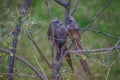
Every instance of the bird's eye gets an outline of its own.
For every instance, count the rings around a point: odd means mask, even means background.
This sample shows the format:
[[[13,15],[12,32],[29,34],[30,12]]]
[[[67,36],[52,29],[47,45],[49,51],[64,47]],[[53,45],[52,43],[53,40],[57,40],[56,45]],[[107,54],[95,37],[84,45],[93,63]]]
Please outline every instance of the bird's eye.
[[[59,23],[59,21],[56,21],[56,23]]]
[[[61,23],[60,26],[62,25]]]
[[[72,22],[72,20],[69,20],[69,22]]]

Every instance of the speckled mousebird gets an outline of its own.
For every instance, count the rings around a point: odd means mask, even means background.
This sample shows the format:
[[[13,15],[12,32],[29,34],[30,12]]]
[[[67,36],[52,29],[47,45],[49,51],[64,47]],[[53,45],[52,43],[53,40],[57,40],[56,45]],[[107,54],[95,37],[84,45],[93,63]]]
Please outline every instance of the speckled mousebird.
[[[52,20],[48,29],[48,38],[49,40],[54,42],[54,48],[57,53],[56,56],[56,61],[59,61],[61,57],[67,49],[66,45],[67,35],[67,29],[64,25],[63,23],[56,19],[55,19],[53,20]],[[73,71],[73,68],[72,63],[70,58],[70,54],[66,54],[65,57],[67,62]],[[59,73],[61,65],[61,63],[59,67],[57,67],[57,71],[55,72]]]
[[[68,18],[68,22],[67,25],[68,23],[67,27],[68,31],[68,36],[71,40],[72,41],[72,45],[75,49],[76,50],[83,50],[83,48],[80,43],[81,36],[80,32],[79,27],[76,22],[74,18],[71,16],[69,16]],[[88,65],[88,64],[85,59],[84,59],[80,56],[79,55],[80,58],[79,59],[82,66],[84,70],[87,74],[91,74],[90,69]],[[81,52],[80,54],[82,54]]]

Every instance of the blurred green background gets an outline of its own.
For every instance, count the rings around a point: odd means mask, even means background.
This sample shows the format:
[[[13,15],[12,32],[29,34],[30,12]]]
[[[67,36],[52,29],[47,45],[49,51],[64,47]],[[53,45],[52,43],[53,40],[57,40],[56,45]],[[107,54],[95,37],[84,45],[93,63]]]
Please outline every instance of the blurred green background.
[[[44,2],[44,0],[32,0],[32,4],[26,16],[23,20],[23,24],[21,28],[21,32],[18,39],[17,52],[17,54],[24,58],[37,68],[39,71],[40,69],[37,62],[36,62],[34,57],[36,56],[49,79],[50,79],[50,69],[46,66],[35,47],[31,42],[26,35],[26,30],[30,31],[31,32],[34,39],[42,51],[50,62],[51,62],[51,43],[48,41],[47,36],[47,30],[50,23],[50,18],[48,13],[47,8]],[[101,54],[97,55],[93,53],[88,54],[92,57],[86,59],[87,60],[91,68],[91,72],[93,73],[93,79],[91,80],[120,80],[120,58],[119,60],[120,54],[120,50],[115,50],[110,52],[108,53],[110,54]],[[0,0],[0,47],[8,49],[11,49],[12,36],[11,31],[14,30],[17,20],[20,11],[23,7],[25,0]],[[109,33],[115,36],[120,36],[120,26],[119,28],[120,22],[120,0],[113,0],[112,4],[104,11],[94,23],[91,28],[94,29]],[[108,0],[80,0],[79,3],[78,7],[74,15],[74,17],[80,27],[80,28],[84,28],[91,20],[96,14],[105,4]],[[82,44],[85,49],[92,49],[110,47],[114,46],[116,42],[118,39],[113,38],[105,36],[95,32],[90,31],[86,31],[82,36],[81,41]],[[84,80],[90,80],[84,72],[79,64],[78,65],[79,62],[75,55],[71,55],[75,71],[75,73],[70,73],[71,69],[70,68],[67,64],[65,60],[63,60],[62,70],[61,71],[62,75],[64,78],[64,80],[80,80],[79,78],[79,74],[82,73],[84,78]],[[22,63],[17,60],[15,62],[15,67],[14,72],[15,70],[14,76],[14,80],[39,80],[38,78],[34,77],[35,73],[28,68]],[[3,54],[5,53],[0,52],[0,80],[6,80],[7,78],[9,55]],[[64,20],[65,12],[64,8],[59,5],[53,0],[48,0],[50,5],[53,18],[57,18],[61,20],[62,21]],[[71,6],[71,10],[73,8],[74,0],[72,0]]]

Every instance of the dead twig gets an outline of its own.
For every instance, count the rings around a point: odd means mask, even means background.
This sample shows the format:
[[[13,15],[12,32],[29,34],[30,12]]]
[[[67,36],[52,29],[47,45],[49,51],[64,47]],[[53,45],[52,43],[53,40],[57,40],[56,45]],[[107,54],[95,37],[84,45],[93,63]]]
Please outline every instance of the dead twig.
[[[78,53],[79,51],[80,53],[95,53],[95,54],[101,54],[100,52],[105,52],[105,51],[114,50],[114,49],[120,49],[120,46],[114,46],[114,47],[110,47],[110,48],[100,48],[100,49],[92,49],[92,50],[75,50],[74,52],[73,50],[68,50],[68,51],[66,51],[66,53]],[[103,54],[103,53],[102,54]]]
[[[93,29],[88,29],[88,30],[102,34],[112,38],[119,39],[120,39],[120,36],[115,36],[109,33],[97,30]]]
[[[48,1],[49,0],[44,0],[47,7],[50,18],[50,22],[52,19],[52,14],[50,8]]]
[[[70,14],[71,15],[73,15],[77,8],[79,1],[80,0],[76,0],[73,8]]]
[[[94,22],[102,13],[112,2],[112,0],[109,0],[105,5],[102,9],[101,7],[101,9],[92,19],[87,26],[86,26],[82,32],[83,33],[91,27]]]
[[[35,41],[32,37],[32,33],[31,35],[29,31],[26,31],[26,34],[29,39],[34,45],[39,53],[42,59],[45,61],[46,65],[49,65],[47,66],[51,67],[51,65],[47,59],[44,54],[40,49]]]
[[[66,3],[60,0],[55,0],[56,2],[62,6],[66,7]]]

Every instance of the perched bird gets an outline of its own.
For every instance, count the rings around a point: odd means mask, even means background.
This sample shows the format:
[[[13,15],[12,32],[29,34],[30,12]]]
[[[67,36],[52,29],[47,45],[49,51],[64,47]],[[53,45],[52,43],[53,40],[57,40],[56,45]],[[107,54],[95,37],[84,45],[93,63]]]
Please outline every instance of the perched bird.
[[[55,20],[52,20],[49,26],[47,36],[48,34],[48,39],[51,41],[53,41],[55,36],[55,32],[56,28],[58,28],[59,23],[60,25],[60,21],[57,19],[53,19]]]
[[[83,50],[83,48],[80,43],[81,36],[79,28],[75,20],[72,16],[70,16],[68,17],[68,21],[67,25],[68,23],[67,27],[68,31],[68,36],[71,40],[72,42],[72,46],[77,50]],[[84,70],[87,74],[91,74],[88,64],[85,59],[84,59],[80,56],[79,55],[80,58],[79,59],[82,66]],[[81,53],[80,52],[80,54],[81,54]]]
[[[67,37],[67,30],[63,23],[56,19],[55,19],[53,20],[52,20],[50,25],[48,29],[48,39],[54,43],[54,50],[55,50],[57,54],[56,55],[56,61],[58,62],[63,55],[67,49],[66,45]],[[67,62],[73,71],[72,63],[70,57],[70,55],[68,54],[65,56],[67,59],[66,58]],[[56,74],[60,74],[59,73],[61,67],[61,64],[60,62],[56,69]]]

